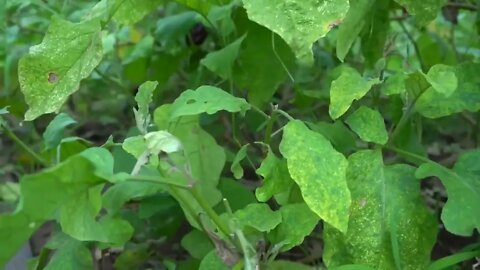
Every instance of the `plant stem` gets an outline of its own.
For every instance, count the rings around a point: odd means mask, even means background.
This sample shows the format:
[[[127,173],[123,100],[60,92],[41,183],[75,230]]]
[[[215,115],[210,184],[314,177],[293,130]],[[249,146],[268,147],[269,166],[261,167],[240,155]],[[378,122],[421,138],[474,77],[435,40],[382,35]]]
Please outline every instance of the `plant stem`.
[[[10,128],[5,125],[4,124],[3,128],[7,136],[9,137],[26,152],[37,162],[43,166],[48,168],[49,163],[28,146],[20,139],[14,134]]]
[[[151,183],[155,184],[168,185],[168,186],[177,188],[182,189],[190,189],[193,187],[190,185],[185,185],[166,180],[162,178],[145,176],[133,175],[132,175],[128,177],[128,180],[140,182]]]
[[[423,59],[421,55],[420,50],[415,40],[411,34],[407,29],[401,20],[398,21],[398,22],[400,26],[412,44],[418,60],[420,64],[422,71],[425,71],[426,69]]]
[[[195,188],[190,189],[190,192],[195,199],[210,218],[217,226],[222,233],[226,236],[230,238],[230,231],[218,215],[210,206],[203,196],[199,193],[197,188],[193,187]]]
[[[274,124],[277,119],[277,114],[275,110],[274,110],[270,118],[267,123],[267,125],[265,131],[264,143],[268,145],[270,145],[271,138],[273,127]]]
[[[422,162],[427,163],[433,163],[437,165],[441,166],[441,165],[429,159],[411,152],[400,149],[393,146],[388,146],[388,145],[384,148],[395,152],[397,152],[396,153],[404,155]]]
[[[270,118],[270,116],[268,115],[256,106],[255,105],[251,105],[253,109],[263,116],[265,118],[269,120]]]

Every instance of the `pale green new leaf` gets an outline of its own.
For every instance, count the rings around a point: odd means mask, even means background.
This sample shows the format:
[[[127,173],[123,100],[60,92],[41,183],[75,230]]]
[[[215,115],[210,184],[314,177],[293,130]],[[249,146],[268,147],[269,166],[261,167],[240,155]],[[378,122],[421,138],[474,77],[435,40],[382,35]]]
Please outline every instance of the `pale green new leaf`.
[[[25,120],[30,121],[43,114],[54,112],[58,111],[72,93],[78,90],[81,80],[87,77],[99,63],[102,58],[102,45],[100,24],[98,20],[83,21],[78,23],[73,23],[54,17],[42,43],[30,48],[29,53],[20,59],[18,68],[20,86],[29,108],[25,115]]]
[[[349,108],[354,100],[358,100],[368,93],[372,86],[380,83],[379,79],[377,78],[370,80],[364,79],[354,68],[348,67],[343,67],[341,75],[337,79],[332,82],[330,92],[330,102],[329,113],[332,119],[336,119],[343,115]]]
[[[347,160],[343,155],[335,150],[327,139],[320,134],[312,131],[305,126],[300,120],[291,121],[285,126],[282,140],[280,144],[280,151],[287,160],[288,169],[291,176],[300,188],[303,197],[306,203],[310,208],[314,212],[327,223],[333,226],[342,232],[346,232],[348,223],[349,214],[349,210],[351,202],[350,191],[348,190],[346,178]]]
[[[181,142],[174,136],[168,132],[162,130],[160,131],[156,131],[148,133],[144,136],[146,142],[147,148],[151,153],[157,155],[161,152],[170,153],[176,152],[182,149]]]
[[[458,84],[457,78],[455,74],[455,68],[453,67],[441,64],[438,64],[430,68],[430,69],[426,75],[424,74],[425,78],[435,91],[442,94],[447,97],[451,96],[457,88]]]
[[[340,232],[327,224],[324,229],[325,250],[323,258],[329,269],[338,266],[350,264],[364,264],[376,269],[394,270],[399,269],[412,270],[425,269],[430,261],[430,254],[435,243],[438,229],[435,219],[424,204],[420,191],[420,183],[414,178],[414,168],[406,165],[400,164],[389,166],[384,166],[381,151],[376,150],[364,150],[351,155],[348,160],[349,164],[347,173],[348,185],[352,195],[352,206],[350,210],[350,218],[346,234]]]
[[[238,222],[242,226],[246,226],[251,227],[261,232],[268,232],[272,230],[281,222],[282,218],[280,212],[276,211],[272,211],[268,205],[263,203],[248,204],[245,208],[239,210],[234,213],[234,216]]]
[[[240,47],[243,41],[246,37],[246,34],[232,43],[217,51],[209,53],[209,54],[199,62],[211,71],[219,76],[225,80],[232,79],[233,73],[233,67],[234,63],[237,58]]]
[[[451,170],[433,162],[424,164],[419,167],[416,172],[416,177],[420,179],[433,176],[439,177],[446,189],[448,195],[448,199],[442,210],[441,218],[446,229],[452,233],[463,236],[471,236],[474,230],[480,231],[480,161],[480,150],[473,150],[460,156],[455,165]]]
[[[455,72],[458,82],[458,86],[454,92],[450,96],[446,96],[442,93],[437,92],[432,86],[421,95],[416,103],[415,108],[422,115],[429,118],[437,118],[446,116],[466,110],[474,112],[480,110],[480,93],[478,90],[480,86],[480,77],[478,76],[478,70],[480,70],[480,63],[465,63],[457,66]]]
[[[174,119],[181,116],[197,115],[202,113],[213,114],[219,111],[223,110],[231,112],[239,112],[244,113],[251,108],[245,99],[235,97],[221,89],[213,86],[204,85],[194,90],[189,89],[183,92],[173,103],[170,110],[170,119]]]
[[[110,13],[110,17],[116,22],[120,24],[130,25],[140,21],[143,17],[152,12],[160,5],[166,1],[162,0],[107,0]]]
[[[312,44],[327,34],[334,26],[339,24],[344,18],[349,8],[349,0],[338,0],[334,1],[326,0],[294,0],[290,1],[280,0],[243,0],[244,6],[250,19],[280,35],[290,46],[295,53],[298,60],[308,64],[313,64],[313,59]]]
[[[134,110],[137,127],[142,133],[146,133],[150,121],[149,106],[152,101],[153,93],[159,83],[155,81],[148,81],[141,84],[139,88],[137,93],[135,97],[135,101],[137,102],[138,106],[138,110]]]
[[[301,244],[306,236],[310,235],[313,230],[319,221],[319,217],[313,212],[310,209],[306,204],[302,203],[296,204],[289,204],[281,207],[279,211],[281,215],[282,219],[281,223],[268,235],[268,239],[276,245],[279,245],[281,251],[286,251]]]
[[[386,129],[384,120],[381,114],[377,111],[364,106],[362,106],[347,118],[346,122],[349,126],[363,141],[368,142],[372,142],[383,145],[388,142],[388,134]]]
[[[231,166],[231,170],[236,180],[237,179],[241,179],[243,176],[244,171],[240,163],[241,161],[245,159],[247,155],[247,151],[249,144],[245,144],[247,145],[242,146],[235,156]]]
[[[342,61],[343,61],[348,52],[362,30],[366,26],[370,19],[367,16],[371,10],[372,7],[376,0],[350,0],[350,8],[342,24],[340,25],[338,33],[336,51],[337,57]]]
[[[64,113],[60,113],[50,122],[43,134],[43,137],[45,146],[45,150],[51,149],[56,147],[59,145],[65,130],[67,126],[77,123],[74,119],[72,119],[69,115]]]
[[[440,11],[442,6],[448,1],[446,0],[424,0],[420,1],[416,0],[394,0],[398,3],[406,8],[409,13],[415,17],[418,24],[423,25],[434,19],[438,15]]]

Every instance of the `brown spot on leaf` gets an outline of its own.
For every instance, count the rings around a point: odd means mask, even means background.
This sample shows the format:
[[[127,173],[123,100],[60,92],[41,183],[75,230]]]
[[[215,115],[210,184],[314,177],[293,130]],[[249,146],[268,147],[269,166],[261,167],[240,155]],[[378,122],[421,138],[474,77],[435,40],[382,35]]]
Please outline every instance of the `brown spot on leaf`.
[[[57,74],[53,72],[49,72],[48,75],[48,82],[53,84],[54,83],[58,82],[59,78],[58,74]]]

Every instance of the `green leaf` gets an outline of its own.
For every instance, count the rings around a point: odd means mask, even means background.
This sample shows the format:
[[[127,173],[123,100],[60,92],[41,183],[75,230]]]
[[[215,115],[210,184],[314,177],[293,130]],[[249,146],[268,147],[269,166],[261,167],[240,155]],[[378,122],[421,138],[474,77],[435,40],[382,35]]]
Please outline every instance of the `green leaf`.
[[[222,178],[219,182],[218,188],[223,196],[227,201],[233,211],[246,207],[248,204],[255,203],[256,201],[254,194],[249,190],[242,184],[237,181],[230,179],[226,178]],[[219,204],[216,208],[219,213],[226,212],[224,204]]]
[[[370,80],[362,78],[360,74],[353,68],[349,67],[343,67],[341,75],[335,80],[332,83],[330,91],[330,102],[329,113],[332,119],[336,119],[343,115],[349,108],[354,100],[359,100],[370,90],[372,86],[380,83],[378,78]]]
[[[205,85],[206,86],[201,86],[195,90],[188,89],[181,94],[174,102],[171,107],[170,119],[174,119],[181,116],[197,115],[202,113],[213,114],[219,111],[224,110],[231,112],[240,112],[243,114],[251,108],[244,98],[238,98],[233,96],[219,88]]]
[[[433,176],[440,178],[447,191],[448,199],[442,210],[441,218],[447,230],[452,233],[463,236],[471,236],[474,230],[480,231],[480,195],[480,151],[479,149],[467,152],[460,156],[452,170],[446,168],[438,164],[432,162],[421,165],[416,172],[416,177],[420,179]]]
[[[69,237],[62,233],[58,233],[53,236],[54,237],[47,242],[47,247],[51,249],[55,249],[55,252],[51,258],[48,264],[44,269],[47,270],[90,270],[94,268],[91,252],[86,246],[86,244],[74,239]]]
[[[99,63],[102,58],[102,51],[101,30],[99,21],[95,20],[73,23],[56,18],[52,19],[50,27],[41,44],[31,47],[28,54],[20,58],[18,71],[20,86],[29,108],[25,115],[25,121],[31,121],[43,114],[54,112],[58,111],[72,93],[78,90],[81,80],[87,77]]]
[[[427,0],[423,1],[409,0],[394,0],[398,3],[406,8],[409,13],[415,17],[418,24],[423,25],[434,19],[438,15],[440,11],[442,6],[446,3],[446,0]]]
[[[480,86],[480,78],[476,75],[480,67],[480,63],[464,63],[457,66],[455,73],[457,78],[458,84],[457,90],[452,93],[449,97],[437,91],[432,87],[427,90],[421,95],[416,104],[415,109],[424,116],[430,118],[437,118],[446,116],[466,110],[474,112],[480,110],[480,93],[478,89]]]
[[[255,172],[263,177],[262,186],[258,187],[255,192],[257,199],[261,202],[265,202],[269,200],[274,195],[289,191],[292,186],[294,182],[290,175],[288,171],[287,164],[286,160],[277,158],[273,152],[270,149],[266,158],[262,162],[260,167]]]
[[[312,44],[327,34],[332,28],[343,20],[349,8],[349,4],[348,0],[339,0],[335,1],[321,0],[296,0],[292,1],[274,0],[243,0],[244,6],[250,19],[266,27],[281,36],[290,46],[295,53],[298,60],[308,64],[313,64],[313,59]]]
[[[231,166],[231,170],[233,174],[236,179],[241,179],[243,176],[244,171],[240,163],[241,161],[245,159],[247,155],[247,151],[249,144],[245,144],[247,145],[242,146],[235,156]]]
[[[351,200],[346,180],[347,161],[345,157],[334,149],[328,140],[324,138],[321,134],[309,130],[300,120],[291,121],[285,126],[284,131],[283,138],[280,144],[280,151],[287,160],[288,169],[292,177],[299,186],[306,204],[322,219],[342,232],[346,232],[348,223],[349,211]]]
[[[154,81],[148,81],[140,85],[137,93],[135,97],[135,101],[137,102],[138,106],[138,111],[134,109],[135,116],[137,127],[142,133],[146,133],[151,120],[150,119],[149,109],[149,105],[152,101],[153,93],[157,86],[158,86],[158,82]]]
[[[453,67],[441,64],[436,65],[431,67],[427,74],[425,75],[425,79],[429,82],[433,89],[439,93],[440,93],[447,97],[451,96],[457,88],[458,84],[457,78],[455,74],[455,68]]]
[[[126,138],[122,144],[122,148],[128,153],[132,155],[136,158],[138,159],[147,149],[146,140],[145,142],[144,136],[140,135],[136,136]]]
[[[336,51],[337,57],[342,61],[343,61],[348,52],[362,30],[366,26],[370,19],[367,15],[373,6],[376,0],[350,0],[350,7],[348,12],[342,24],[340,25],[338,33]]]
[[[203,258],[198,269],[201,270],[213,270],[211,269],[220,270],[228,270],[230,269],[219,257],[216,252],[216,250],[212,250]]]
[[[135,45],[133,49],[122,61],[122,65],[126,65],[131,63],[139,59],[144,58],[149,58],[152,53],[155,39],[151,36],[153,35],[148,34],[137,43]],[[141,85],[140,88],[142,87]]]
[[[243,41],[247,37],[244,35],[232,43],[217,51],[209,53],[209,54],[199,62],[211,71],[219,76],[225,80],[232,79],[233,75],[233,68],[235,61],[237,58],[240,47]]]
[[[286,251],[301,244],[306,236],[310,234],[318,223],[320,218],[313,212],[310,209],[307,205],[303,203],[297,204],[289,204],[281,207],[279,211],[282,217],[282,221],[267,237],[275,244],[281,246],[280,251]]]
[[[346,122],[353,131],[358,134],[361,139],[366,142],[372,142],[383,145],[388,142],[388,135],[382,115],[377,111],[364,106],[362,106],[347,118]]]
[[[267,264],[266,270],[293,270],[291,269],[300,270],[310,270],[314,269],[310,266],[295,262],[284,260],[277,260]]]
[[[114,214],[118,212],[122,207],[125,203],[133,199],[138,199],[156,194],[164,189],[163,187],[156,183],[148,182],[127,181],[123,181],[112,186],[103,194],[102,205],[110,214]]]
[[[205,257],[210,251],[214,249],[214,246],[209,238],[202,232],[198,230],[192,230],[183,237],[181,241],[181,245],[184,249],[188,251],[191,256],[197,259],[201,259]]]
[[[476,251],[471,251],[461,252],[439,259],[434,262],[425,269],[428,270],[439,270],[450,269],[449,267],[455,266],[456,265],[460,263],[471,259],[480,256],[480,250],[474,250]]]
[[[157,155],[161,152],[170,153],[176,152],[182,149],[181,142],[174,136],[168,132],[162,130],[160,131],[156,131],[148,133],[144,136],[146,143],[147,148],[152,154]]]
[[[155,33],[155,40],[157,40],[168,50],[175,51],[175,52],[179,50],[178,45],[180,44],[184,44],[185,40],[185,36],[189,34],[190,30],[200,21],[200,15],[195,12],[184,12],[179,14],[168,16],[158,20],[157,23]]]
[[[64,134],[65,128],[70,125],[77,123],[74,119],[72,119],[69,115],[64,113],[60,113],[50,122],[43,134],[43,137],[45,145],[45,150],[52,149],[58,146]]]
[[[373,150],[364,150],[349,156],[349,165],[347,173],[348,183],[352,196],[352,206],[350,210],[350,218],[346,234],[340,232],[328,224],[324,229],[325,250],[323,258],[329,268],[349,264],[365,264],[377,269],[424,269],[429,264],[431,251],[435,242],[438,229],[435,219],[424,205],[420,191],[420,183],[414,178],[414,168],[406,165],[400,164],[389,166],[383,164],[381,151]]]
[[[356,142],[357,138],[355,134],[341,121],[335,121],[334,123],[320,122],[313,124],[308,122],[308,126],[313,130],[320,133],[331,142],[334,147],[339,151],[343,153],[347,153],[355,149],[356,149]]]
[[[260,106],[269,102],[279,86],[288,78],[288,72],[295,68],[295,57],[288,45],[279,36],[267,29],[249,20],[243,10],[239,8],[239,12],[233,14],[237,31],[242,34],[248,34],[242,43],[242,47],[240,51],[233,71],[234,77],[234,82],[243,89],[247,89],[248,93],[248,101],[253,104]]]
[[[0,215],[0,237],[2,240],[2,248],[0,248],[0,265],[4,265],[9,258],[23,245],[34,231],[37,228],[44,222],[54,217],[55,212],[59,210],[64,205],[76,200],[91,188],[101,184],[105,182],[94,174],[95,168],[91,162],[83,157],[77,155],[54,167],[33,175],[23,176],[20,183],[21,187],[21,198],[17,208],[13,214]],[[48,200],[45,199],[45,194],[48,194]]]
[[[141,20],[145,16],[155,10],[157,6],[161,5],[165,0],[147,0],[149,1],[141,0],[107,0],[110,12],[110,17],[112,17],[114,21],[120,24],[131,25]]]
[[[77,195],[75,199],[64,203],[59,209],[59,221],[63,232],[80,241],[95,241],[115,245],[122,245],[129,240],[133,233],[133,229],[128,222],[120,219],[107,216],[101,218],[97,221],[102,205],[102,196],[103,184]]]
[[[386,79],[382,86],[382,93],[388,96],[398,94],[402,94],[406,92],[405,83],[406,78],[407,80],[407,75],[402,73],[396,73]]]
[[[385,45],[390,28],[390,10],[391,0],[385,1],[377,0],[366,16],[370,21],[367,27],[365,27],[361,37],[361,46],[362,52],[365,58],[366,65],[370,67],[374,66],[378,60],[384,56],[385,49]]]
[[[268,205],[263,203],[248,204],[245,208],[239,210],[234,213],[234,216],[238,222],[242,226],[247,226],[255,229],[261,232],[268,232],[272,230],[281,222],[282,218],[280,213],[272,211]]]

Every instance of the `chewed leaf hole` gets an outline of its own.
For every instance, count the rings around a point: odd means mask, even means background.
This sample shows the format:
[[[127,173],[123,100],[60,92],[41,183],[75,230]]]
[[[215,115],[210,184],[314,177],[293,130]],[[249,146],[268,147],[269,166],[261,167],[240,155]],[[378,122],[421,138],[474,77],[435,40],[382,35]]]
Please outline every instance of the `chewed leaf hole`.
[[[59,78],[58,74],[57,74],[53,72],[49,72],[48,75],[48,82],[53,84],[54,83],[58,82]]]
[[[196,102],[194,99],[190,99],[186,101],[186,104],[192,104]]]

